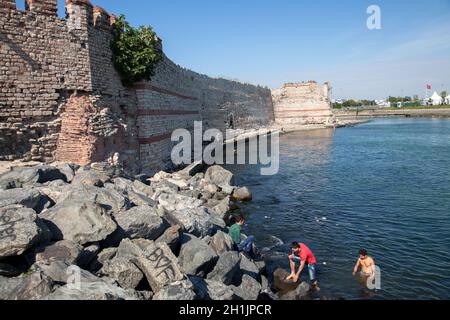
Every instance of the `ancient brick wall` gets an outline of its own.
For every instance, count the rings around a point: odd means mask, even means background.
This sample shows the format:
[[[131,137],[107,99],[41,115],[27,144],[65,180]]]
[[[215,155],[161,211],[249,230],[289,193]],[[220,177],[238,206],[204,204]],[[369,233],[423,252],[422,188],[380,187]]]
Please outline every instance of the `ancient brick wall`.
[[[313,124],[326,125],[331,124],[335,120],[332,113],[329,90],[330,91],[328,82],[321,86],[316,81],[310,81],[306,82],[285,84],[281,89],[272,90],[272,96],[276,123],[285,126],[306,125]]]
[[[194,121],[203,121],[203,130],[214,128],[224,131],[232,126],[236,128],[255,128],[268,125],[274,120],[273,109],[270,90],[260,87],[222,79],[215,79],[183,68],[175,64],[165,56],[163,61],[158,65],[155,74],[150,82],[140,83],[135,86],[137,101],[140,150],[140,156],[144,171],[151,171],[155,168],[164,168],[164,164],[170,164],[170,156],[173,145],[171,141],[171,133],[176,129],[183,128],[191,130],[194,126]]]
[[[131,89],[124,88],[111,61],[112,53],[110,49],[112,17],[103,8],[95,7],[87,0],[66,0],[67,19],[60,19],[57,15],[57,0],[27,0],[26,11],[16,10],[15,0],[0,0],[0,160],[24,159],[48,162],[56,160],[85,164],[110,158],[117,152],[124,166],[133,171],[143,170],[152,172],[170,165],[170,154],[173,144],[170,140],[172,131],[179,128],[192,129],[194,121],[203,120],[204,129],[215,127],[222,130],[230,127],[241,128],[256,127],[270,124],[274,119],[271,93],[269,89],[222,79],[214,79],[183,68],[170,61],[167,57],[158,65],[155,75],[151,81],[140,83]]]
[[[125,162],[136,158],[138,149],[133,110],[135,103],[134,95],[123,88],[116,72],[111,64],[110,37],[110,15],[100,8],[94,7],[86,0],[66,0],[67,19],[60,19],[57,15],[57,0],[26,0],[26,11],[16,10],[15,1],[1,0],[0,5],[0,152],[0,160],[21,159],[43,161],[64,160],[85,163],[106,158],[116,151],[123,153]],[[91,101],[84,108],[79,120],[72,113],[79,108],[79,101]],[[82,127],[74,128],[80,125],[80,118],[89,121],[91,130],[83,132]],[[90,150],[88,158],[80,159],[73,150]],[[78,136],[73,133],[78,130]]]

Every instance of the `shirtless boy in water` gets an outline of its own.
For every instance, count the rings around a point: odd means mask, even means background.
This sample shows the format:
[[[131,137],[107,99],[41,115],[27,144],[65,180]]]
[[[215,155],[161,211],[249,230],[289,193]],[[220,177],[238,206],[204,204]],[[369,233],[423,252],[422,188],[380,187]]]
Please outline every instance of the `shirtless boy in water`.
[[[360,256],[355,266],[353,273],[353,275],[356,275],[360,266],[361,266],[361,275],[367,277],[375,277],[376,269],[375,263],[372,257],[368,256],[367,250],[363,249],[362,248],[359,252]]]

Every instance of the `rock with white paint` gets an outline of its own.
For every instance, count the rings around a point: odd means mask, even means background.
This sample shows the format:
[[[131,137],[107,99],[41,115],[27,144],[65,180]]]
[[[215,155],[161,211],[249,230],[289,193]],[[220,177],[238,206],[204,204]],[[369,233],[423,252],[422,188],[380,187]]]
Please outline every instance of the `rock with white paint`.
[[[17,206],[8,206],[0,209],[0,258],[22,255],[27,250],[49,238],[48,231],[34,210]]]

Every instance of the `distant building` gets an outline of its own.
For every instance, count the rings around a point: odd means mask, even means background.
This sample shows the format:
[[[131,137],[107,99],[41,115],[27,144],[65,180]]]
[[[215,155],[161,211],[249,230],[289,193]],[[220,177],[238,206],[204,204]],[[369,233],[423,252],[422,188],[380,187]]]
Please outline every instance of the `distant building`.
[[[391,107],[391,103],[389,101],[383,100],[375,100],[376,105],[380,107]]]
[[[445,104],[450,105],[450,95],[448,95],[445,99]]]
[[[444,100],[437,92],[433,92],[435,93],[431,96],[430,101],[431,99],[431,105],[436,106],[438,106],[443,104],[443,100]]]

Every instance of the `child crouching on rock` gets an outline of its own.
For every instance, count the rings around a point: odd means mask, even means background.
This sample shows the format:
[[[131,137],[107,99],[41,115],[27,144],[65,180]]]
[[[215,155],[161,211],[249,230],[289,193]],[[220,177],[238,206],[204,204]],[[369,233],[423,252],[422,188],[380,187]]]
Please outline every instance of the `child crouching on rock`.
[[[253,260],[257,258],[255,242],[255,236],[248,236],[245,240],[241,241],[241,228],[246,222],[245,218],[241,215],[235,218],[235,223],[231,226],[229,230],[229,234],[231,237],[238,251],[244,254],[249,259]]]

